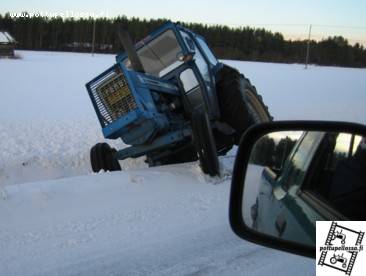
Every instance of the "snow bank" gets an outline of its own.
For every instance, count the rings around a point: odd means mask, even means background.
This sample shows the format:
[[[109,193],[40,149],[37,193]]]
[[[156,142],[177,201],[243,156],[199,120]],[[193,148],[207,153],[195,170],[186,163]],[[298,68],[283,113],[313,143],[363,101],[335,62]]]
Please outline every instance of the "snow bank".
[[[52,179],[91,173],[89,157],[89,150],[95,143],[104,141],[99,124],[84,85],[88,81],[113,64],[115,55],[96,55],[68,53],[17,51],[23,59],[0,61],[0,82],[1,86],[0,117],[0,185],[21,183],[45,179]],[[124,169],[147,166],[141,158],[136,160],[127,160],[121,165]],[[112,145],[121,148],[126,146],[120,141],[110,141]]]
[[[219,183],[214,179],[203,179],[196,163],[100,174],[50,181],[6,186],[2,191],[0,198],[0,216],[3,222],[0,231],[0,275],[242,275],[246,273],[252,275],[308,275],[316,273],[313,260],[271,250],[241,240],[231,231],[228,221],[229,178]],[[226,168],[231,167],[230,161]]]

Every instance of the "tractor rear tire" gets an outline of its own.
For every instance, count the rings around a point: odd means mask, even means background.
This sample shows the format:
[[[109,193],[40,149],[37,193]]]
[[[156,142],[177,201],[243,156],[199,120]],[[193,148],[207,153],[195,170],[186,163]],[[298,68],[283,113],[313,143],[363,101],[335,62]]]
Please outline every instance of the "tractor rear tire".
[[[113,156],[117,152],[116,149],[112,148],[106,143],[97,143],[96,145],[91,148],[90,155],[90,159],[93,172],[99,172],[100,170],[109,171],[117,171],[121,170],[121,168],[119,164],[117,159]]]
[[[219,164],[215,142],[210,125],[206,112],[194,112],[192,115],[192,122],[193,140],[196,147],[198,158],[203,172],[211,176],[218,176],[220,173]]]
[[[269,114],[268,107],[263,102],[262,97],[257,93],[256,89],[245,76],[235,69],[229,66],[225,65],[224,66],[219,73],[219,80],[216,86],[222,118],[228,124],[235,129],[236,133],[234,137],[235,144],[238,144],[241,136],[251,125],[263,122],[272,121],[273,117]]]

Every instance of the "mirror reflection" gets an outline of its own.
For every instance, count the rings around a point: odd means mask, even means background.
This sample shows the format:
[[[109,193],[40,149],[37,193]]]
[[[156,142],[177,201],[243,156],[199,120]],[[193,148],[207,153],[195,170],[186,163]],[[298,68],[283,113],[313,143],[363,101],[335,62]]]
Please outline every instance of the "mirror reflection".
[[[366,142],[365,137],[348,133],[321,132],[315,131],[282,131],[270,133],[258,139],[252,149],[244,183],[243,206],[244,221],[247,226],[259,232],[272,236],[311,246],[315,246],[315,225],[317,220],[365,220],[364,212],[366,205]]]

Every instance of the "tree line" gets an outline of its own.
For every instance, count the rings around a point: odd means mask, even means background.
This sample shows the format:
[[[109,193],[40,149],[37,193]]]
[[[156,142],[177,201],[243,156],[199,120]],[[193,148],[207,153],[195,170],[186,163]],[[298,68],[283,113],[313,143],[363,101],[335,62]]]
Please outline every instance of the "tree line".
[[[95,23],[95,52],[116,53],[123,50],[116,33],[117,27],[126,28],[136,42],[144,37],[157,27],[167,21],[166,19],[150,19],[128,18],[124,16],[113,18],[100,18],[96,19],[88,18],[82,18],[78,19],[70,18],[65,19],[61,18],[29,17],[25,12],[23,17],[12,18],[9,13],[0,16],[0,30],[5,30],[10,32],[18,42],[16,47],[20,49],[37,50],[70,51],[87,52],[92,50],[93,27]],[[286,40],[279,32],[273,32],[260,28],[243,27],[235,28],[219,25],[208,25],[193,23],[180,23],[204,37],[217,57],[223,59],[293,63],[303,63],[306,55],[307,40]],[[340,36],[333,36],[320,41],[310,40],[310,63],[314,64],[353,67],[366,67],[366,48],[358,43],[352,45],[344,38]]]
[[[276,142],[273,138],[267,135],[261,138],[255,145],[250,157],[250,163],[252,164],[269,167],[275,170],[279,170],[282,169],[285,162],[296,143],[297,140],[294,140],[287,136],[283,138]]]

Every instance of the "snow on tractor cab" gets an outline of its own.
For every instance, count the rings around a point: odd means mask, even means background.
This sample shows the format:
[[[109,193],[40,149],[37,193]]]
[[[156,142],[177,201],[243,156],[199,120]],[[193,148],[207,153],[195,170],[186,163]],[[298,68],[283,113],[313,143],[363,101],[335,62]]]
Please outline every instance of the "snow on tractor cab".
[[[104,137],[110,139],[122,139],[124,143],[131,146],[117,151],[105,143],[99,143],[92,147],[90,154],[92,168],[94,172],[105,170],[113,171],[122,169],[117,161],[129,158],[135,158],[146,155],[146,162],[152,166],[193,161],[199,159],[203,172],[212,176],[219,175],[219,164],[217,155],[223,155],[237,144],[243,132],[254,123],[272,120],[272,118],[253,85],[237,70],[218,61],[206,43],[203,37],[177,24],[167,22],[134,46],[128,34],[125,30],[118,33],[125,50],[122,54],[117,55],[116,64],[86,84],[88,92],[102,127]]]

